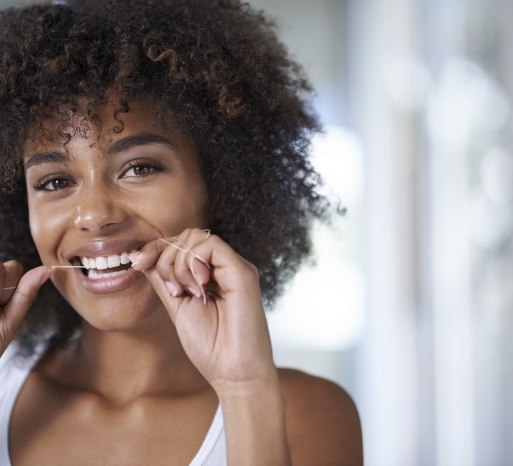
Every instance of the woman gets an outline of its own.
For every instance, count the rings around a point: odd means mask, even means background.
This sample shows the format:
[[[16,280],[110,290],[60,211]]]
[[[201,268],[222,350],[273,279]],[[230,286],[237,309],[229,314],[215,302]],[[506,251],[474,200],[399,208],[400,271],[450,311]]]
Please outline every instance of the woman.
[[[266,18],[234,0],[90,0],[7,10],[0,15],[0,112],[2,208],[2,241],[0,335],[0,462],[4,465],[201,465],[354,465],[361,464],[361,435],[357,412],[348,394],[332,383],[300,372],[275,369],[263,307],[270,306],[310,250],[308,233],[311,219],[324,217],[328,203],[314,192],[320,181],[306,158],[309,137],[318,126],[301,98],[310,88],[275,37]]]

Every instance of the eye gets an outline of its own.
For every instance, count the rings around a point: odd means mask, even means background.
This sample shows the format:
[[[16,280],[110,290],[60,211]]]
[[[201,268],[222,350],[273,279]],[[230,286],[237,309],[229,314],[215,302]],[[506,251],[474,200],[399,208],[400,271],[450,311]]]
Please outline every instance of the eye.
[[[58,191],[69,187],[73,184],[72,180],[66,178],[60,177],[54,176],[56,177],[50,177],[44,178],[36,183],[34,186],[34,189],[40,191]]]
[[[124,177],[142,177],[147,176],[155,172],[164,170],[160,164],[155,161],[151,160],[135,160],[129,162],[127,170],[123,174]]]

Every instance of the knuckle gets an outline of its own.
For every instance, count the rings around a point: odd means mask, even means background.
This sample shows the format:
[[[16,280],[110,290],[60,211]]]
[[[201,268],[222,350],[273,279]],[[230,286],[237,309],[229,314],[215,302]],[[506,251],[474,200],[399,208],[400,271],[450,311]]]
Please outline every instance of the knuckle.
[[[22,265],[18,262],[13,260],[6,262],[4,264],[5,269],[10,271],[16,275],[20,277],[23,273],[23,269]]]
[[[188,227],[186,228],[185,228],[179,236],[179,237],[183,238],[184,241],[190,237],[193,232],[193,228]]]
[[[163,277],[168,277],[172,273],[172,269],[173,265],[165,258],[161,257],[161,259],[157,262],[156,267],[157,272]]]
[[[17,280],[23,275],[23,267],[18,261],[11,260],[2,264],[0,268],[0,277],[4,278],[9,277],[13,278]]]
[[[259,270],[254,264],[246,260],[244,260],[243,272],[245,276],[249,279],[255,280],[255,281],[259,282],[260,275]]]
[[[213,242],[218,242],[223,240],[216,234],[210,234],[209,237]]]
[[[13,261],[13,269],[14,273],[18,276],[21,276],[23,273],[23,267],[19,262],[15,261]]]
[[[18,299],[17,301],[26,301],[30,302],[31,301],[35,298],[36,292],[35,290],[25,287],[18,287],[18,289],[16,293],[16,295]]]

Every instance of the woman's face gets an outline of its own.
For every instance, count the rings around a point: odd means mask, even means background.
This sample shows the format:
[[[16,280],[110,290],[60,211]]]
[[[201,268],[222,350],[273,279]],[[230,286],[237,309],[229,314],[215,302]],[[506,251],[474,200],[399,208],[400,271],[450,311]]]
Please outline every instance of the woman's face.
[[[173,131],[163,132],[156,120],[154,109],[145,103],[135,102],[128,113],[117,115],[124,123],[124,130],[117,134],[112,130],[120,124],[112,118],[113,108],[107,105],[102,112],[100,130],[91,130],[84,135],[75,135],[66,146],[58,137],[51,141],[26,141],[24,157],[31,232],[44,265],[85,265],[91,269],[55,269],[52,275],[54,284],[77,312],[94,327],[105,330],[128,329],[149,323],[162,316],[163,308],[144,275],[131,269],[126,255],[157,238],[175,236],[188,227],[207,228],[207,193],[195,144],[190,138]],[[52,131],[51,121],[44,126]]]

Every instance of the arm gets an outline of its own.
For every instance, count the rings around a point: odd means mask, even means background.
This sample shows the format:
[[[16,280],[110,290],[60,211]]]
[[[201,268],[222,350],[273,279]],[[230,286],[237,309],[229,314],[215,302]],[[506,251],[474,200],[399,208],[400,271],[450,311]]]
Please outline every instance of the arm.
[[[233,387],[233,390],[226,390],[221,394],[220,398],[225,424],[229,464],[235,465],[276,466],[291,466],[290,454],[286,432],[286,402],[279,385],[278,378],[274,376],[272,380],[249,384],[244,387]]]
[[[168,246],[158,240],[145,246],[135,260],[133,267],[144,272],[166,308],[175,326],[182,345],[189,358],[214,389],[220,401],[225,423],[229,464],[239,466],[290,466],[285,426],[285,402],[272,356],[270,339],[261,299],[258,270],[215,235],[208,236],[199,229],[185,231],[176,238],[166,239],[179,247]]]
[[[182,345],[189,358],[214,389],[220,401],[225,422],[229,464],[238,466],[343,465],[361,465],[361,435],[357,413],[349,397],[335,385],[323,380],[296,373],[279,373],[274,366],[270,338],[261,300],[257,269],[234,251],[218,237],[205,235],[200,229],[185,230],[179,237],[153,241],[145,246],[135,260],[133,267],[144,272],[166,308],[175,326]]]
[[[243,391],[240,386],[232,395],[228,393],[221,400],[225,420],[230,464],[239,465],[253,464],[258,465],[331,466],[363,466],[363,450],[361,425],[356,407],[350,396],[339,386],[325,379],[311,376],[296,370],[278,370],[278,386],[271,381],[261,386],[249,386]]]

